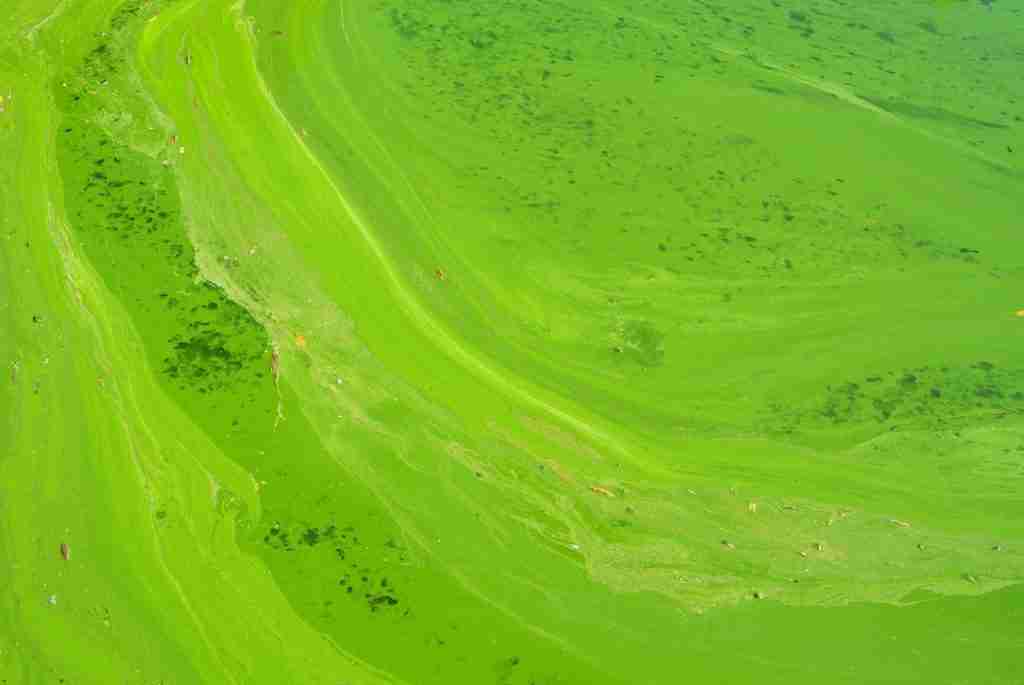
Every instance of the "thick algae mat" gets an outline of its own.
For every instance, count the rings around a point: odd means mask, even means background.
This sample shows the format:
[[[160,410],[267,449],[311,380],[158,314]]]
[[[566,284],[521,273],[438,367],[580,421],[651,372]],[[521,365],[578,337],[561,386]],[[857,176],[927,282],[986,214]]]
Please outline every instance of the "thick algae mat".
[[[0,9],[0,305],[5,333],[0,338],[0,683],[615,683],[1020,682],[1024,605],[1024,244],[1020,239],[1024,189],[1024,11],[1008,2],[879,3],[469,2],[13,0]]]

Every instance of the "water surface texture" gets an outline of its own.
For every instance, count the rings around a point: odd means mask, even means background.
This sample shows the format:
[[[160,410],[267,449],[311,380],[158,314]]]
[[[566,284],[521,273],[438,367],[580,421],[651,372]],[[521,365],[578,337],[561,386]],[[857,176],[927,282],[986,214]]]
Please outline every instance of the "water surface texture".
[[[1023,683],[1024,614],[1024,6],[1014,0],[741,2],[660,0],[5,0],[0,14],[0,684],[665,685],[680,683]]]

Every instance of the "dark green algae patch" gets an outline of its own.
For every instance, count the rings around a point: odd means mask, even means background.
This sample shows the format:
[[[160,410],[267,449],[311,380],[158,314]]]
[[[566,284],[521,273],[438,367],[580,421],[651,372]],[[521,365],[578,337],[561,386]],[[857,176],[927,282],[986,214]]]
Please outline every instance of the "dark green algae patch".
[[[129,67],[122,54],[132,18],[140,16],[140,5],[132,2],[112,18],[112,32],[97,36],[99,44],[89,53],[81,67],[64,76],[54,87],[56,103],[63,116],[57,136],[58,161],[64,182],[66,209],[75,237],[111,292],[131,314],[152,367],[159,372],[166,390],[214,440],[232,426],[255,425],[273,417],[274,388],[269,369],[269,337],[248,312],[226,296],[222,288],[199,277],[194,251],[185,230],[177,187],[171,167],[129,146],[124,138],[116,139],[97,123],[121,116],[129,118],[128,103],[134,94],[125,92]]]
[[[1003,368],[983,359],[973,364],[958,366],[925,366],[879,372],[859,378],[828,385],[812,398],[814,405],[794,406],[771,405],[771,421],[765,428],[766,433],[795,434],[802,430],[812,430],[844,425],[872,424],[891,430],[910,428],[937,430],[969,427],[979,416],[1003,418],[1024,415],[1024,370],[1017,368]]]

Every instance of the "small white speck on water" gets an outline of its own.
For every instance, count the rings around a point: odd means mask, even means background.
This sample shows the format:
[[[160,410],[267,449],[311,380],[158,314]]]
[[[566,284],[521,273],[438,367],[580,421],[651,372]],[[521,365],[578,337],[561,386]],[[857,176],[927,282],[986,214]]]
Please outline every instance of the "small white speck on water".
[[[48,603],[52,606],[57,604],[57,595],[53,594],[55,595],[50,595],[48,599]]]

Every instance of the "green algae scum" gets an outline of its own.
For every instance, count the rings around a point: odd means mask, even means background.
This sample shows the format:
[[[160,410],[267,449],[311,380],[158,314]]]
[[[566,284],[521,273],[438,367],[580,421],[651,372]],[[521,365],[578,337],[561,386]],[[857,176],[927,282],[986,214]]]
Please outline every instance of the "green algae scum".
[[[0,684],[598,685],[1024,682],[1024,5],[1012,0],[812,1],[527,0],[5,0],[0,14]]]

